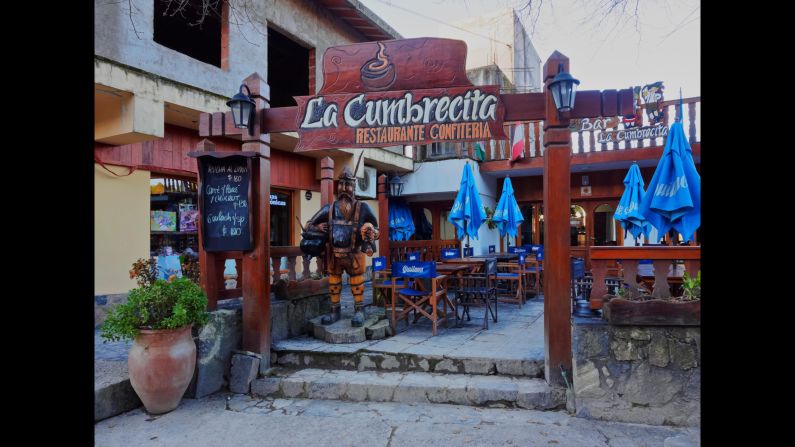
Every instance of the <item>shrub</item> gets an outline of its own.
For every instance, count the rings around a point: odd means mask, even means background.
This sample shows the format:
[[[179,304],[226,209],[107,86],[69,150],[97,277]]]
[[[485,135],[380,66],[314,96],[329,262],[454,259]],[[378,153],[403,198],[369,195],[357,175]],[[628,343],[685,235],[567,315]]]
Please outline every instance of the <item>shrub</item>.
[[[114,341],[127,339],[132,340],[138,335],[140,329],[172,329],[181,327],[189,324],[202,325],[207,322],[209,315],[206,311],[208,301],[200,286],[186,278],[177,278],[169,282],[162,280],[155,280],[152,284],[141,286],[130,291],[127,302],[118,306],[111,311],[102,327],[102,337],[107,340]]]

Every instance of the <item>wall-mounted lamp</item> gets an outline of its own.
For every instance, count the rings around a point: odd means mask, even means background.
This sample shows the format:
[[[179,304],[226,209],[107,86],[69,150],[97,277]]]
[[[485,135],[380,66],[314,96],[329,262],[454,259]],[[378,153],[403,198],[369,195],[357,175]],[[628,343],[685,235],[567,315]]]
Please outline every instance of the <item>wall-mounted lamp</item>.
[[[558,73],[548,87],[552,93],[556,108],[560,112],[567,112],[572,110],[575,104],[576,86],[581,82],[574,78],[567,72],[563,71],[563,63],[558,65]]]
[[[389,191],[389,197],[400,197],[403,189],[404,183],[401,179],[397,174],[393,174],[392,178],[388,181]]]
[[[232,97],[226,104],[232,109],[233,120],[236,128],[244,129],[248,129],[250,135],[252,130],[252,118],[254,114],[255,106],[255,102],[248,96],[251,94],[250,90],[245,84],[241,84],[239,92]],[[243,93],[243,88],[247,89],[248,95]]]
[[[312,193],[311,191],[307,191],[306,190],[305,195],[306,200],[311,200],[312,198]]]

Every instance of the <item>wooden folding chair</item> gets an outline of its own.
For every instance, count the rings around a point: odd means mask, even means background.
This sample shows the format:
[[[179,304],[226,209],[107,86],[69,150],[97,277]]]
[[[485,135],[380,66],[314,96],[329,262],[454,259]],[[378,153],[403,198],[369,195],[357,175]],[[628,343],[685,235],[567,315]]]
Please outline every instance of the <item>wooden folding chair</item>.
[[[521,306],[525,302],[524,289],[525,265],[517,262],[497,262],[498,271],[496,275],[496,280],[498,285],[497,290],[497,294],[500,300],[504,302],[517,304]],[[499,284],[508,284],[504,287],[500,287]]]
[[[447,314],[447,305],[457,314],[456,305],[447,297],[446,275],[436,275],[436,262],[407,262],[393,264],[392,278],[414,279],[414,287],[409,287],[397,290],[397,299],[392,301],[393,326],[398,319],[407,319],[410,312],[415,312],[415,323],[419,316],[424,316],[432,321],[432,336],[437,335],[437,326],[440,319],[444,318],[446,327],[448,327]],[[422,281],[417,279],[430,279],[430,289],[426,290],[422,285]],[[398,315],[396,308],[397,301],[401,304],[403,308]],[[441,309],[443,317],[438,314]],[[442,309],[437,308],[442,303]]]

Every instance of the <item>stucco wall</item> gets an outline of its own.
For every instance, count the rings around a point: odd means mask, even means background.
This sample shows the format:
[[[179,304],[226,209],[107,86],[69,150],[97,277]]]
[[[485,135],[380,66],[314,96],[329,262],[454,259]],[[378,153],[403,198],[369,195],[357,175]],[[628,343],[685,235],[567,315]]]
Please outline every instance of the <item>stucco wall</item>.
[[[442,194],[451,199],[455,199],[459,189],[464,166],[469,161],[480,197],[483,206],[494,210],[499,199],[499,193],[496,178],[481,174],[477,163],[467,159],[448,159],[443,160],[417,163],[415,171],[403,177],[404,185],[403,195],[411,202],[421,202],[425,200],[438,200]],[[485,223],[478,230],[478,240],[470,239],[470,245],[474,250],[475,255],[487,254],[489,245],[499,246],[499,234],[497,230],[489,230]]]
[[[137,171],[126,177],[115,177],[95,163],[94,176],[94,217],[95,295],[125,293],[136,286],[135,281],[129,278],[129,271],[133,263],[139,258],[148,258],[150,243],[150,221],[149,217],[150,205],[150,190],[149,185],[150,175],[149,171]],[[107,166],[112,170],[122,175],[128,173],[126,168]]]
[[[256,70],[265,78],[267,71],[267,44],[264,5],[259,2],[248,2],[248,13],[254,23],[241,19],[238,25],[229,25],[229,69],[225,70],[192,58],[179,52],[163,46],[153,40],[154,1],[150,0],[131,0],[132,15],[126,2],[113,2],[105,0],[95,0],[95,23],[94,40],[95,54],[157,75],[227,97],[236,92],[241,80]]]

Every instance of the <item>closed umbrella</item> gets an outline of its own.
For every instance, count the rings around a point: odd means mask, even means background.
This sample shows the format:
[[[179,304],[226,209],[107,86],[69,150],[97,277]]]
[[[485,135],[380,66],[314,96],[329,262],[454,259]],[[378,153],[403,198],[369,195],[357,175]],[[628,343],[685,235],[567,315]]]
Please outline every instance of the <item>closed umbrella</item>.
[[[640,213],[662,234],[673,228],[682,235],[685,240],[694,240],[694,234],[700,225],[700,176],[696,170],[691,148],[686,138],[681,122],[675,122],[670,129],[663,154],[658,164],[645,196],[640,205]]]
[[[407,240],[416,232],[411,213],[406,203],[401,200],[393,199],[389,203],[389,240],[400,241]]]
[[[517,234],[517,230],[519,226],[524,220],[523,216],[516,201],[510,177],[506,177],[503,186],[502,193],[494,213],[492,220],[497,226],[500,234],[503,238],[507,234],[515,238]]]
[[[642,233],[648,241],[650,231],[652,226],[640,211],[640,205],[645,195],[644,184],[638,165],[633,163],[623,181],[625,186],[625,190],[619,202],[614,218],[620,222],[626,234],[632,234],[636,241]]]
[[[457,229],[457,235],[458,239],[462,239],[465,235],[478,239],[478,229],[486,218],[472,172],[471,167],[467,163],[464,168],[459,190],[448,219]]]

